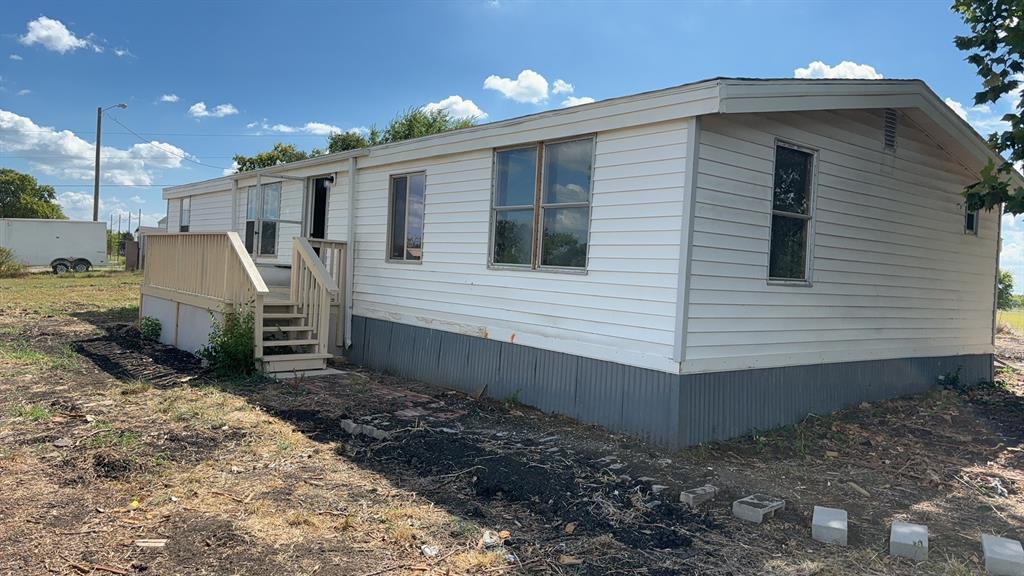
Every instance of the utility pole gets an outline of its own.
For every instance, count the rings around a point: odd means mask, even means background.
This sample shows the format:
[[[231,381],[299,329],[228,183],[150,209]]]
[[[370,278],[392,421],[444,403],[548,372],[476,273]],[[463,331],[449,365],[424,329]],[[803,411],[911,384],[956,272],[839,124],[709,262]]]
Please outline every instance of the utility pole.
[[[128,211],[128,218],[127,231],[130,235],[132,231],[131,223],[132,217],[132,213]]]
[[[123,109],[127,108],[127,104],[120,103],[106,108],[100,107],[97,108],[97,124],[95,142],[94,186],[93,221],[98,221],[100,194],[100,161],[102,120],[103,112],[111,108],[115,108]]]
[[[93,221],[98,221],[100,190],[100,161],[101,139],[102,119],[103,107],[97,107],[97,123],[95,143],[94,189]]]

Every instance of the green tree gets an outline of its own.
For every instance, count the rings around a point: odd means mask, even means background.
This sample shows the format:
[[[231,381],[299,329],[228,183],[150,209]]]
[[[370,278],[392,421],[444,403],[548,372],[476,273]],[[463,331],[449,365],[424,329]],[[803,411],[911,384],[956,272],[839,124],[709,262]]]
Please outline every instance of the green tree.
[[[0,218],[23,218],[62,219],[66,218],[61,208],[56,202],[56,194],[54,188],[48,185],[40,185],[34,177],[8,168],[0,168]]]
[[[375,130],[371,130],[370,140],[371,145],[395,142],[435,134],[457,129],[474,126],[476,118],[454,118],[446,110],[438,109],[427,111],[421,108],[412,107],[402,112],[392,119],[377,139],[374,134]]]
[[[997,307],[1001,310],[1007,310],[1015,307],[1015,299],[1013,295],[1014,280],[1011,272],[1004,270],[1000,270],[998,277],[997,292]]]
[[[974,101],[976,105],[994,103],[1017,89],[1024,74],[1024,3],[1019,0],[955,0],[952,9],[959,13],[970,29],[971,35],[956,36],[954,43],[961,50],[969,53],[966,60],[975,66],[982,81],[982,90],[975,94]],[[1024,161],[1024,125],[1018,100],[1017,109],[1002,118],[1010,125],[1007,130],[991,134],[988,138],[989,145],[1005,159],[997,164],[990,161],[980,174],[980,180],[967,187],[964,192],[969,209],[991,209],[1003,203],[1006,212],[1016,214],[1024,212],[1024,188],[1011,184],[1010,179],[1014,163]]]
[[[238,171],[242,172],[260,169],[305,159],[311,155],[298,149],[292,144],[276,143],[270,151],[258,153],[252,156],[238,155],[234,155],[234,160],[238,167]]]
[[[360,134],[355,132],[346,132],[342,133],[334,133],[329,136],[327,151],[330,153],[335,153],[350,150],[368,147],[370,144],[368,139]]]
[[[234,159],[240,172],[250,171],[322,155],[400,141],[467,127],[474,125],[477,118],[454,118],[445,110],[436,110],[426,111],[421,108],[412,107],[395,116],[383,131],[372,126],[367,137],[355,132],[334,133],[329,136],[326,150],[315,148],[308,153],[298,149],[292,144],[276,143],[272,150],[251,156],[235,155]]]

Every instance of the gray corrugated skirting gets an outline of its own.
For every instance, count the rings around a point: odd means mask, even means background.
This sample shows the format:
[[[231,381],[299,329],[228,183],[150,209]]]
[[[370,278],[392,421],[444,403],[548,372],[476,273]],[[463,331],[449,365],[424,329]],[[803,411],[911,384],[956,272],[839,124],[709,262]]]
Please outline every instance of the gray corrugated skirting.
[[[353,316],[351,361],[374,369],[475,394],[485,387],[486,396],[498,399],[515,398],[524,404],[638,436],[669,447],[681,447],[799,422],[810,413],[825,414],[850,405],[922,392],[934,385],[939,375],[960,370],[963,383],[992,379],[991,355],[913,358],[838,363],[686,375],[676,375],[481,338],[369,318]]]

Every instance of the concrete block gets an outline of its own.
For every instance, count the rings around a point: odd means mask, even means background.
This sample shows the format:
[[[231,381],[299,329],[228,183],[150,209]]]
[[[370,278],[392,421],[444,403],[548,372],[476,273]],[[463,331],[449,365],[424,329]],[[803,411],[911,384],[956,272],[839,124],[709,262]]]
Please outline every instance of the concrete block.
[[[785,509],[785,501],[762,494],[754,494],[745,498],[735,501],[732,508],[735,517],[751,522],[760,523],[766,518],[773,517],[776,511]]]
[[[923,561],[928,559],[928,526],[894,521],[891,526],[890,541],[890,555],[908,558],[916,561]]]
[[[825,507],[815,506],[813,510],[812,527],[812,538],[817,541],[829,544],[847,545],[848,531],[848,515],[845,510]]]
[[[717,492],[717,488],[711,485],[706,485],[701,487],[683,491],[680,495],[680,502],[685,504],[692,508],[711,500],[714,498]]]
[[[992,535],[983,534],[981,538],[986,570],[990,574],[996,576],[1024,576],[1024,549],[1019,541]]]

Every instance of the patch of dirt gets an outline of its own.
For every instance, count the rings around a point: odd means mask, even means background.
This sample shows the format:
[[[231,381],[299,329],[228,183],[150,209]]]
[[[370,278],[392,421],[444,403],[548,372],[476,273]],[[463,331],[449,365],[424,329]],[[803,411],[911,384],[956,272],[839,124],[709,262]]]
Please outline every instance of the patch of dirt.
[[[965,574],[981,572],[979,533],[1024,537],[1024,376],[1003,372],[1000,384],[860,406],[829,417],[810,417],[800,425],[675,452],[511,403],[476,400],[458,392],[343,365],[342,375],[285,382],[221,382],[208,377],[195,357],[145,340],[130,325],[105,323],[112,317],[91,312],[74,317],[0,316],[0,340],[18,338],[41,350],[56,351],[71,342],[81,359],[78,367],[41,373],[8,370],[0,361],[0,375],[11,373],[0,393],[0,573],[100,573],[105,568],[129,574],[304,574],[362,576],[373,574],[711,574]],[[918,565],[886,556],[887,526],[893,519],[927,523],[932,535],[932,559]],[[851,520],[850,546],[839,550],[809,540],[810,513],[815,504],[848,509]],[[763,525],[746,524],[731,517],[731,501],[758,491],[786,499],[787,509]],[[720,488],[717,499],[695,511],[678,505],[679,491],[707,483]],[[137,539],[166,539],[165,546],[140,547]]]

